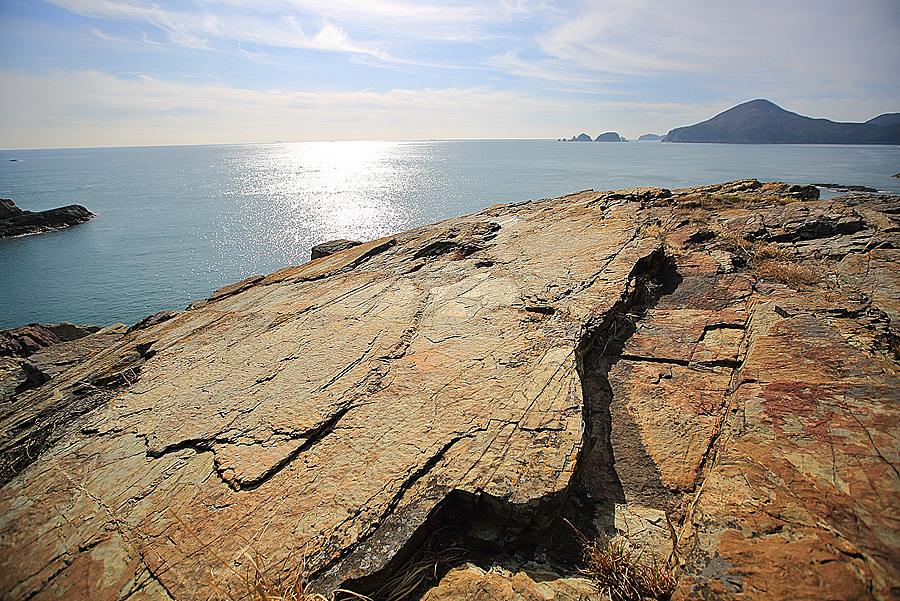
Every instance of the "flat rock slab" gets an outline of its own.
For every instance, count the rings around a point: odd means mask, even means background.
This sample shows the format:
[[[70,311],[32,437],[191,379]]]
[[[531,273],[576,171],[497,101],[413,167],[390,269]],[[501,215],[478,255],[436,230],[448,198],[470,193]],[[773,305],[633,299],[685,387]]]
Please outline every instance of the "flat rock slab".
[[[608,528],[664,551],[679,575],[676,598],[820,598],[837,589],[854,598],[892,599],[900,585],[900,509],[898,379],[894,315],[896,224],[894,199],[794,202],[804,190],[746,180],[674,193],[660,188],[579,193],[555,199],[497,207],[349,248],[295,267],[229,285],[188,309],[153,315],[128,330],[124,337],[16,398],[0,417],[0,452],[9,464],[0,493],[0,597],[186,599],[242,591],[260,565],[274,582],[304,569],[314,592],[373,583],[415,551],[451,507],[462,508],[485,529],[516,533],[545,556],[562,515],[583,520],[591,535]],[[592,598],[590,583],[521,570],[491,570],[489,565],[454,569],[427,595],[437,600],[477,590],[498,598]],[[753,271],[736,243],[778,245],[798,265],[823,273],[821,283],[793,287]],[[486,532],[479,540],[502,555],[501,539]],[[857,254],[835,257],[842,243]]]
[[[11,596],[89,589],[99,598],[115,598],[145,569],[175,598],[188,597],[213,575],[220,586],[237,587],[253,550],[279,566],[301,554],[323,582],[336,584],[381,570],[452,490],[492,507],[509,521],[525,525],[549,519],[570,486],[584,439],[577,351],[588,335],[590,324],[602,321],[634,287],[640,264],[662,256],[658,241],[636,237],[636,219],[606,216],[592,193],[559,201],[498,208],[363,245],[273,275],[200,307],[138,331],[24,399],[26,404],[50,411],[59,397],[92,394],[86,385],[122,374],[103,411],[93,411],[0,494],[4,539],[20,551],[4,557],[0,588]],[[128,373],[129,358],[142,360]]]

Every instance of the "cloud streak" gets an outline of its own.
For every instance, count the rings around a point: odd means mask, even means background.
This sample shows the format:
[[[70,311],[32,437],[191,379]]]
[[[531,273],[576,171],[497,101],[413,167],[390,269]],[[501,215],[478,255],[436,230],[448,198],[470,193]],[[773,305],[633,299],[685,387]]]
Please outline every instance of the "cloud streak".
[[[759,2],[688,0],[524,0],[450,1],[419,0],[47,0],[46,10],[34,11],[32,3],[0,0],[0,70],[6,83],[3,102],[8,111],[0,115],[0,145],[24,146],[100,144],[100,131],[114,144],[167,143],[163,131],[174,143],[295,139],[439,137],[556,137],[614,129],[629,137],[697,122],[739,102],[764,96],[793,111],[840,120],[865,120],[881,112],[897,111],[900,94],[900,5],[894,0],[763,0]],[[34,142],[28,143],[25,122],[35,129]],[[33,108],[39,106],[46,118],[41,121]],[[58,57],[50,63],[38,56]]]

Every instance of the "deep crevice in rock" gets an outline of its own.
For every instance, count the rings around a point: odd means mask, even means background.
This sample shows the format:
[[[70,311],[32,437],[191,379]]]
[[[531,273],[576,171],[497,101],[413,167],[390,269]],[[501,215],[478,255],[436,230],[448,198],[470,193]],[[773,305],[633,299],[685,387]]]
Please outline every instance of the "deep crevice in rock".
[[[381,570],[362,579],[340,582],[327,578],[318,583],[324,589],[335,586],[379,597],[379,587],[407,569],[426,555],[435,561],[433,577],[439,580],[455,563],[470,561],[482,566],[501,565],[513,570],[536,565],[548,566],[562,573],[572,573],[580,567],[583,559],[582,536],[597,536],[596,515],[625,500],[624,489],[616,474],[609,437],[611,432],[608,402],[612,392],[595,367],[601,357],[618,356],[626,339],[635,331],[634,321],[656,301],[660,294],[677,285],[672,262],[660,248],[637,262],[622,297],[611,310],[585,326],[576,354],[584,392],[585,442],[570,486],[531,523],[519,523],[508,518],[515,511],[504,511],[505,500],[454,490],[436,506],[405,544]],[[424,582],[410,598],[418,598],[430,587]],[[370,535],[373,539],[380,534],[377,530]],[[660,492],[655,490],[650,495],[659,496]],[[330,565],[338,565],[344,556]]]

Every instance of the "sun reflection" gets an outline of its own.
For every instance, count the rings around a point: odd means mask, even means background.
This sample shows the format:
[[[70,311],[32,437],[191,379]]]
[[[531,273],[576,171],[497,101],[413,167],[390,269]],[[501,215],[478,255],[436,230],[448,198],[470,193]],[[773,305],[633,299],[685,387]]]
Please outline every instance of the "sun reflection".
[[[234,167],[242,170],[234,195],[245,202],[245,210],[239,225],[245,235],[232,239],[232,243],[247,245],[240,251],[260,255],[258,259],[295,264],[309,260],[309,247],[320,242],[338,238],[368,241],[405,229],[416,217],[419,210],[411,201],[410,189],[415,183],[415,166],[408,159],[407,145],[400,142],[324,142],[269,146],[264,153],[257,146],[252,154],[236,158]]]

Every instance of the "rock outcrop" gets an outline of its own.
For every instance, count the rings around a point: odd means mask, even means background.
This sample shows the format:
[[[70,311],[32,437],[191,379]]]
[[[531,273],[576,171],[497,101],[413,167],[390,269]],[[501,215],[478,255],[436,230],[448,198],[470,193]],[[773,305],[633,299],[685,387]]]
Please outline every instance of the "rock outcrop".
[[[10,199],[0,199],[0,238],[44,232],[82,223],[92,219],[95,215],[79,204],[38,212],[22,211]]]
[[[10,199],[0,199],[0,220],[19,216],[23,214],[23,211]]]
[[[311,252],[311,260],[318,259],[355,246],[359,246],[361,242],[344,239],[338,239],[321,243],[312,247]]]
[[[374,595],[424,556],[443,567],[427,599],[459,598],[477,592],[487,598],[602,598],[590,582],[570,575],[581,563],[581,537],[622,536],[677,573],[675,599],[894,599],[900,594],[900,377],[900,198],[866,193],[819,202],[816,188],[744,181],[687,190],[644,189],[577,193],[556,199],[499,206],[344,250],[304,264],[229,286],[187,310],[150,316],[115,342],[2,406],[0,437],[4,479],[0,500],[0,598],[182,599],[240,594],[258,577],[281,583],[301,576],[314,592],[345,588]]]
[[[87,335],[55,344],[38,350],[29,356],[22,366],[29,380],[35,385],[39,385],[66,371],[71,367],[84,361],[92,355],[102,350],[116,342],[123,337],[126,332],[127,328],[124,324],[116,324],[109,327],[100,329]]]

